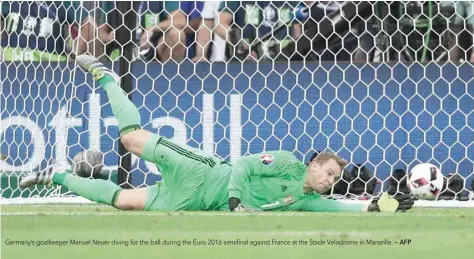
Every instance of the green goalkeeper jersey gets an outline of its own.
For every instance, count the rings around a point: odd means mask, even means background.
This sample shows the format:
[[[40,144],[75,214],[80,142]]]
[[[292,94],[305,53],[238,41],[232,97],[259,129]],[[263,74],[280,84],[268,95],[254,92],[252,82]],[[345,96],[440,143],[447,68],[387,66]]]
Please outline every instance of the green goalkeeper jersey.
[[[233,167],[229,183],[229,197],[238,198],[245,207],[260,210],[316,211],[361,211],[364,205],[360,204],[352,204],[334,200],[326,199],[315,193],[304,193],[303,188],[307,172],[307,167],[290,152],[286,151],[274,151],[242,157]]]
[[[294,156],[291,152],[285,151],[274,151],[251,155],[241,158],[233,167],[232,173],[229,184],[229,197],[239,198],[244,206],[255,209],[270,210],[285,206],[304,196],[303,189],[306,173],[306,166]]]

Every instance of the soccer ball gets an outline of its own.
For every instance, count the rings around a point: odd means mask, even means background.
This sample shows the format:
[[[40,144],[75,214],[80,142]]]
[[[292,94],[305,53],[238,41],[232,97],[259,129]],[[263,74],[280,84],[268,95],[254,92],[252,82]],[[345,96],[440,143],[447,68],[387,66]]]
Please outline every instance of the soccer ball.
[[[439,168],[432,164],[428,163],[419,164],[412,168],[408,175],[407,181],[407,185],[411,193],[416,197],[420,199],[428,200],[432,200],[437,198],[443,186],[443,176]]]
[[[103,153],[98,150],[94,149],[85,150],[80,152],[73,157],[72,170],[75,173],[79,176],[85,178],[90,177],[95,178],[99,178],[103,165],[102,160],[103,162]]]

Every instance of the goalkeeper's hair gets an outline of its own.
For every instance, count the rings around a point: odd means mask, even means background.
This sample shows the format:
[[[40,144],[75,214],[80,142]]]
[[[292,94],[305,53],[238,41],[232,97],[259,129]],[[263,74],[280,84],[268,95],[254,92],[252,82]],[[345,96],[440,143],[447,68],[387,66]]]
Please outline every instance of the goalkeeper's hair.
[[[347,166],[348,163],[349,162],[344,159],[338,156],[334,153],[329,151],[322,151],[324,152],[319,152],[313,157],[312,158],[309,164],[316,163],[320,164],[324,164],[331,159],[335,160],[338,165],[343,169]]]

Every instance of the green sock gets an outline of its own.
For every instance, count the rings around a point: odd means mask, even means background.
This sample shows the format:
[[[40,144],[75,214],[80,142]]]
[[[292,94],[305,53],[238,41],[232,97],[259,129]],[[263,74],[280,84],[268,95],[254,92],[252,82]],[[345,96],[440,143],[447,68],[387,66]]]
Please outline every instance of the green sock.
[[[106,204],[111,205],[115,207],[118,195],[122,189],[118,186],[111,182],[106,181],[101,179],[92,179],[82,178],[71,174],[67,172],[53,174],[53,183],[66,187],[78,195],[93,201]]]
[[[121,135],[140,128],[141,120],[140,114],[135,106],[128,98],[125,92],[122,90],[113,77],[109,75],[106,75],[98,81],[107,94],[110,103],[112,107],[112,111],[118,121],[120,134]]]

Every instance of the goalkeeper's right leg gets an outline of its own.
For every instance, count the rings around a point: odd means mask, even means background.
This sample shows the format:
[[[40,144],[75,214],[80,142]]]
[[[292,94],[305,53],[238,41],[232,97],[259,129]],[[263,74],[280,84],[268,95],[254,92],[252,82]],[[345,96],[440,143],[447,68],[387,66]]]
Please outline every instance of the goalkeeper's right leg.
[[[93,201],[104,204],[110,205],[122,210],[145,210],[149,194],[153,193],[156,186],[144,188],[128,190],[123,189],[111,182],[100,179],[89,179],[76,176],[60,168],[54,168],[51,166],[44,170],[37,172],[33,172],[23,177],[22,178],[19,184],[21,188],[27,188],[39,184],[50,186],[54,184],[60,185],[66,187],[78,195]]]

